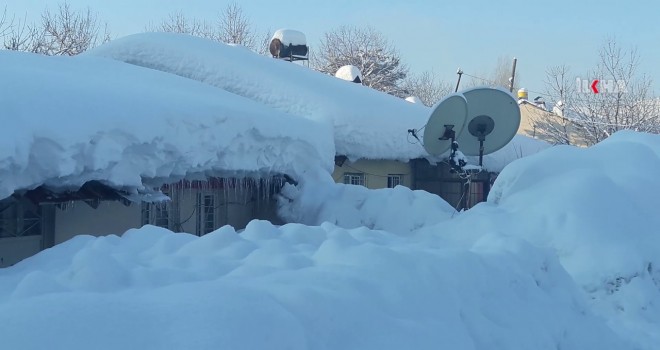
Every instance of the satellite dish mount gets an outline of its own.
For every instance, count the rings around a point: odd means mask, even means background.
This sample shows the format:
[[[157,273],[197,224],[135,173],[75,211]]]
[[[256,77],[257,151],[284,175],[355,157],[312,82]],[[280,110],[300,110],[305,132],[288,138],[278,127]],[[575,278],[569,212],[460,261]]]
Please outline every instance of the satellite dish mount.
[[[442,136],[438,139],[442,141],[451,140],[451,149],[449,159],[450,164],[453,170],[460,171],[467,163],[461,158],[457,160],[457,153],[459,146],[455,139],[456,139],[456,133],[454,130],[454,125],[447,124],[449,125],[444,125],[445,129]]]
[[[479,166],[483,166],[484,144],[487,135],[491,134],[494,129],[495,124],[493,119],[486,115],[480,115],[472,119],[468,124],[468,130],[470,134],[478,139],[479,143]]]

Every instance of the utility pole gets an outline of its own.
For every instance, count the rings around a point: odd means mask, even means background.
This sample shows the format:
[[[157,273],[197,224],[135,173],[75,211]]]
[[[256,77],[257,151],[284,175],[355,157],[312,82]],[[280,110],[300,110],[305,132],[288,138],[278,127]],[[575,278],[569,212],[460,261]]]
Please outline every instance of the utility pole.
[[[461,77],[463,73],[463,72],[459,67],[457,71],[458,76],[458,80],[456,85],[455,92],[457,92],[460,84]]]
[[[513,60],[512,74],[510,80],[510,92],[512,93],[513,91],[515,78],[515,74],[516,68],[517,58],[514,57]]]

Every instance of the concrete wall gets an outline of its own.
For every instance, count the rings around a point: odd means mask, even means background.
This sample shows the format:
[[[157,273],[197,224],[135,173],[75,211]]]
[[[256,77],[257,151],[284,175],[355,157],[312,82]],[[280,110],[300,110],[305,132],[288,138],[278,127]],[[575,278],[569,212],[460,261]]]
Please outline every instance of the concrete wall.
[[[387,176],[390,174],[403,175],[403,180],[402,185],[411,187],[412,174],[410,164],[393,160],[371,160],[362,159],[352,162],[346,160],[342,166],[335,165],[333,173],[333,179],[338,183],[344,183],[344,173],[363,173],[365,177],[365,183],[366,187],[372,189],[387,188]]]
[[[196,189],[172,190],[170,194],[172,201],[162,205],[167,205],[169,220],[168,229],[175,231],[200,235],[205,233],[203,223],[203,208],[198,207],[198,196],[211,195],[214,199],[213,211],[214,215],[214,230],[228,224],[238,230],[243,229],[253,218],[272,220],[276,224],[281,223],[276,214],[276,203],[274,198],[261,198],[255,189],[234,188],[225,190],[221,189]],[[129,229],[142,227],[143,222],[142,213],[143,207],[150,204],[144,203],[126,206],[119,202],[102,202],[96,210],[83,202],[75,202],[61,209],[56,207],[54,218],[54,244],[61,243],[77,235],[84,234],[99,236],[111,234],[121,235]]]
[[[137,228],[141,227],[141,208],[139,204],[134,204],[127,206],[119,202],[101,202],[98,208],[94,209],[83,202],[75,202],[64,209],[56,208],[55,217],[54,244],[58,244],[67,240],[77,235],[84,234],[99,236],[114,234],[120,235],[130,228]]]
[[[42,235],[36,236],[14,237],[0,238],[0,268],[10,266],[17,263],[26,258],[36,254],[42,249]]]

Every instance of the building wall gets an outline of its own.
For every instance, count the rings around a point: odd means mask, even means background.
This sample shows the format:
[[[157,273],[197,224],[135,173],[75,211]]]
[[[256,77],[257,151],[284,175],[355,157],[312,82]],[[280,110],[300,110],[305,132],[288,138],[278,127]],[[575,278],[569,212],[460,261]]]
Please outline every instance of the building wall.
[[[364,174],[365,186],[371,189],[388,188],[388,175],[402,175],[402,185],[412,187],[412,174],[410,164],[393,160],[373,160],[361,159],[355,162],[345,161],[342,166],[335,165],[332,176],[336,183],[344,183],[344,174]]]
[[[572,145],[583,147],[587,146],[586,140],[581,137],[575,124],[567,119],[537,107],[529,103],[519,103],[521,114],[521,122],[517,133],[542,140],[554,144],[562,144],[567,142],[559,139],[547,130],[553,129],[561,131],[567,135],[568,142]]]
[[[225,189],[190,189],[172,193],[173,205],[178,216],[178,220],[171,229],[184,232],[200,235],[207,233],[205,213],[213,212],[213,230],[226,225],[230,225],[237,229],[243,229],[254,218],[276,218],[276,207],[274,199],[261,197],[256,189],[240,188]],[[207,199],[213,203],[212,207],[206,208]]]
[[[0,238],[0,268],[10,266],[22,260],[39,252],[42,248],[42,235],[36,236],[14,237]]]
[[[55,216],[54,243],[59,244],[77,235],[84,234],[98,236],[113,234],[121,235],[128,229],[141,227],[141,209],[139,204],[133,204],[126,206],[120,202],[108,201],[101,202],[96,210],[83,202],[78,201],[59,208],[55,208]]]

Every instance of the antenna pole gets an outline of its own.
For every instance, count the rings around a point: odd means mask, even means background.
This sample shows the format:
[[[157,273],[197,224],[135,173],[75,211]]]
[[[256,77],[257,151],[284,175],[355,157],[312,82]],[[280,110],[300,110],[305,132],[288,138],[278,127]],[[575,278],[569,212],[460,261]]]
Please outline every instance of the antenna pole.
[[[463,72],[459,67],[457,71],[458,76],[458,80],[455,88],[455,92],[457,92],[460,84],[461,79]]]
[[[484,147],[483,145],[485,140],[483,139],[485,138],[479,138],[480,145],[479,154],[479,165],[480,167],[483,166],[483,159]]]
[[[512,74],[510,80],[510,84],[509,89],[512,94],[513,91],[515,78],[515,74],[516,68],[517,58],[514,57],[513,60]]]

